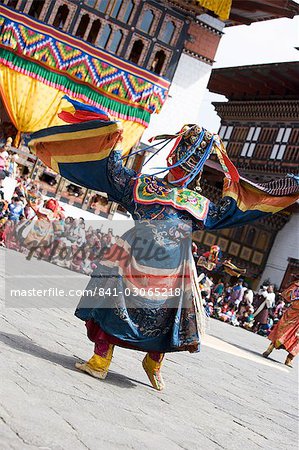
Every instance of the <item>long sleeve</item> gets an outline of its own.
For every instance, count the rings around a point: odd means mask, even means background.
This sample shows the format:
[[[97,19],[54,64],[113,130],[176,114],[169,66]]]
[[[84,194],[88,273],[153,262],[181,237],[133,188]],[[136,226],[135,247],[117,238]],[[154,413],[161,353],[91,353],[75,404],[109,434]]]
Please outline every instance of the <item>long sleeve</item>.
[[[93,167],[84,166],[85,163],[81,163],[65,164],[60,170],[61,175],[71,181],[84,187],[98,191],[107,193],[110,199],[118,202],[122,200],[124,194],[131,180],[136,174],[134,170],[126,168],[123,164],[120,151],[112,151],[108,157],[100,161]]]
[[[111,200],[114,200],[120,203],[133,191],[133,183],[136,173],[133,169],[129,169],[123,165],[123,161],[121,158],[121,153],[117,151],[113,151],[110,155],[108,159],[107,168],[107,176],[109,183],[111,187],[111,193],[107,192]],[[132,200],[132,195],[130,197]]]
[[[121,200],[125,188],[128,184],[130,178],[134,176],[135,172],[124,167],[120,151],[115,150],[115,146],[120,142],[122,130],[118,122],[103,122],[99,120],[89,120],[89,121],[54,127],[42,130],[32,134],[28,144],[33,152],[48,166],[68,180],[81,186],[101,192],[107,193],[110,198],[117,201]]]
[[[210,203],[208,214],[205,223],[205,228],[212,230],[241,226],[277,212],[286,208],[297,201],[299,196],[299,185],[296,177],[287,176],[283,179],[276,180],[275,182],[261,184],[257,184],[241,178],[239,182],[232,182],[226,179],[224,185],[223,196],[221,200],[218,204]]]

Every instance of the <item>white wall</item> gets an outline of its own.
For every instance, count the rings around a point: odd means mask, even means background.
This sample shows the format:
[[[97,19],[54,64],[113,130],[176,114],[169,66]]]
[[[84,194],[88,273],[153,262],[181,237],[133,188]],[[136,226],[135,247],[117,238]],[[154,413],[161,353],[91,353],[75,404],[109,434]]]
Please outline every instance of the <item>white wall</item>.
[[[269,278],[271,281],[279,286],[283,279],[288,263],[288,258],[294,258],[299,259],[299,213],[293,214],[289,222],[285,225],[283,229],[278,232],[268,259],[265,269],[261,278],[261,281]]]
[[[200,125],[200,108],[209,78],[212,70],[212,66],[191,57],[185,54],[182,54],[169,91],[169,97],[166,101],[160,114],[152,115],[150,125],[143,135],[142,142],[147,144],[147,139],[153,136],[164,133],[174,133],[179,131],[185,123],[196,123]],[[160,155],[154,158],[154,165],[161,164],[165,165],[165,158],[171,149],[167,149]],[[149,164],[146,171],[153,166]],[[210,130],[216,132],[219,130]]]

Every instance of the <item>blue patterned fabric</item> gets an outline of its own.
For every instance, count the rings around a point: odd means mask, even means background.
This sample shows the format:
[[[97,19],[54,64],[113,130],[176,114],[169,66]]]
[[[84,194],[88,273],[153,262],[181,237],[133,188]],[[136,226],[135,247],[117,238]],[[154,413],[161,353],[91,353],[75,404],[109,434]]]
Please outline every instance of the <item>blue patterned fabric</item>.
[[[182,279],[179,280],[181,285],[177,295],[171,295],[170,288],[165,288],[165,292],[169,292],[165,297],[155,299],[148,297],[134,294],[135,287],[126,283],[126,277],[119,263],[112,268],[107,268],[103,260],[94,272],[85,291],[98,292],[102,289],[105,295],[96,295],[92,299],[87,295],[82,297],[75,315],[85,321],[91,319],[107,334],[117,338],[129,345],[144,351],[169,352],[184,349],[199,350],[200,335],[197,325],[192,292],[191,288],[182,289]],[[139,279],[137,274],[135,286],[143,285],[147,286],[147,272],[154,269],[161,275],[159,282],[150,279],[148,282],[152,290],[157,289],[159,293],[163,294],[161,286],[167,275],[163,276],[166,265],[169,272],[182,265],[183,269],[179,271],[181,277],[187,276],[184,272],[184,266],[192,256],[190,250],[190,243],[188,239],[184,243],[184,238],[174,238],[173,228],[178,230],[181,225],[181,220],[170,222],[159,221],[149,224],[137,222],[134,228],[128,231],[122,238],[133,250],[133,255],[138,264],[146,270]],[[158,249],[164,248],[168,259],[159,261],[155,258],[145,259],[133,247],[133,242],[139,237],[153,245],[152,254]],[[159,233],[162,239],[155,240],[155,234]],[[125,292],[130,289],[131,295]],[[148,249],[144,248],[145,254]]]
[[[128,286],[123,271],[121,257],[112,268],[107,266],[105,261],[100,260],[85,291],[98,291],[102,289],[107,292],[117,292],[117,296],[107,295],[96,295],[92,299],[87,295],[83,296],[75,313],[77,317],[85,321],[91,319],[107,334],[117,338],[128,345],[145,351],[170,352],[180,350],[198,351],[200,346],[200,332],[197,325],[196,315],[190,279],[192,262],[191,241],[192,223],[191,216],[168,206],[154,205],[147,206],[135,204],[132,194],[136,175],[134,171],[123,166],[120,152],[112,152],[108,158],[106,176],[102,172],[99,178],[103,186],[109,185],[109,198],[119,203],[130,212],[136,221],[134,227],[122,236],[122,241],[126,243],[126,247],[131,249],[134,260],[140,270],[142,280],[136,279],[136,285],[144,283],[149,272],[155,272],[160,280],[149,280],[149,286],[161,292],[161,283],[165,282],[168,272],[179,273],[180,281],[179,295],[170,295],[157,299],[136,295],[125,295],[125,290]],[[147,245],[151,247],[151,255],[155,255],[156,251],[164,252],[166,259],[159,260],[155,257],[144,257],[147,252]],[[139,248],[134,247],[134,242],[141,240],[144,251],[140,254]],[[186,288],[182,280],[185,276]],[[194,222],[193,227],[199,227]]]

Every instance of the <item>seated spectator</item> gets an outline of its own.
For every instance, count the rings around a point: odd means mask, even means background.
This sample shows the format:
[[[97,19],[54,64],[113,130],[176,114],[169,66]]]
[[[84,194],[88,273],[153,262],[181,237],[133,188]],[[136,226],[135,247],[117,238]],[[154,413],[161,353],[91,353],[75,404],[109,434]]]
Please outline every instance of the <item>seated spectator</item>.
[[[3,199],[0,199],[0,219],[1,219],[7,216],[8,208],[8,202]]]
[[[258,334],[262,336],[268,337],[267,336],[269,335],[274,323],[272,317],[269,316],[267,322],[268,323],[261,324],[257,333]]]
[[[2,217],[0,220],[0,245],[1,247],[5,247],[5,228],[7,220],[7,217]]]
[[[227,321],[229,316],[228,312],[229,310],[229,303],[227,301],[223,301],[223,303],[220,307],[219,305],[219,310],[217,307],[217,315],[219,319],[223,321]],[[216,311],[216,308],[215,309]]]
[[[224,292],[224,296],[225,298],[229,298],[231,294],[232,288],[229,283],[225,283]]]
[[[9,205],[8,208],[9,212],[8,215],[9,219],[15,222],[19,221],[20,220],[20,216],[24,215],[24,206],[22,202],[19,197],[13,197],[12,201]]]
[[[211,296],[211,291],[213,284],[212,278],[207,277],[203,272],[199,275],[198,280],[199,286],[201,290],[201,291],[205,291],[207,295],[207,300],[209,300]]]
[[[96,265],[93,261],[91,252],[87,252],[86,255],[86,257],[83,262],[82,268],[82,272],[87,275],[91,275],[91,274],[96,267]]]
[[[68,234],[67,238],[70,242],[79,246],[79,247],[83,245],[86,241],[85,228],[85,224],[81,222],[81,224],[79,219],[74,219],[76,220],[73,220],[72,224],[69,230],[69,234]]]
[[[214,302],[214,303],[218,303],[222,298],[224,291],[224,284],[220,278],[218,282],[213,288],[212,291]]]
[[[2,237],[6,247],[10,249],[17,250],[19,249],[18,238],[17,240],[16,231],[16,222],[10,219],[8,219],[5,224]]]
[[[243,279],[240,279],[237,284],[234,285],[231,292],[230,296],[230,300],[231,304],[236,306],[237,308],[239,304],[242,301],[244,292],[243,283]]]
[[[235,326],[239,326],[239,322],[237,318],[236,309],[234,306],[233,308],[231,308],[230,312],[231,314],[230,321],[229,321],[231,325]]]
[[[72,250],[72,255],[70,265],[70,269],[73,270],[77,272],[82,272],[83,268],[84,258],[83,253],[79,246],[75,244],[71,246]]]
[[[237,309],[237,313],[238,321],[239,319],[242,323],[242,319],[244,315],[247,310],[248,306],[246,299],[244,298],[243,299],[239,304]],[[244,297],[245,297],[245,293],[244,295]],[[246,293],[247,291],[244,292]]]
[[[275,308],[274,313],[274,321],[277,322],[282,316],[284,312],[285,308],[285,302],[283,298],[279,294],[278,302]]]
[[[246,288],[244,292],[243,299],[247,306],[248,305],[252,305],[253,303],[253,292],[248,286],[245,282],[244,285],[246,284]]]
[[[254,317],[253,315],[254,309],[252,306],[248,306],[246,311],[244,314],[241,326],[243,326],[245,329],[250,330],[252,329],[254,322]]]

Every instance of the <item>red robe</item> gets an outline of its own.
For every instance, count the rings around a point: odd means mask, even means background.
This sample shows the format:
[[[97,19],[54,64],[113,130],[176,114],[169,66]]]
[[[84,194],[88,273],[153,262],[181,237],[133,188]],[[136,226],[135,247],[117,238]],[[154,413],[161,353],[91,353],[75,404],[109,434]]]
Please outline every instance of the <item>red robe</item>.
[[[290,353],[295,357],[299,352],[299,299],[293,301],[290,306],[285,312],[277,324],[273,328],[268,337],[272,342],[275,348],[279,348],[283,347]]]

